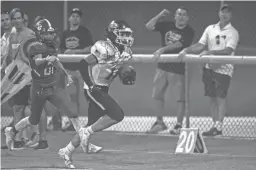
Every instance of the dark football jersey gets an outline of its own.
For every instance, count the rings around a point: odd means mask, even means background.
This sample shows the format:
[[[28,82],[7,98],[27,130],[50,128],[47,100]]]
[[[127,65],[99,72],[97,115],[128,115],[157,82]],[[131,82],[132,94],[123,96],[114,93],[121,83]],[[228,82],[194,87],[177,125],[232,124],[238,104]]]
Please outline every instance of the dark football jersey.
[[[34,57],[40,57],[45,58],[48,56],[54,55],[56,56],[57,55],[57,51],[54,47],[50,47],[43,43],[39,42],[38,42],[36,38],[31,38],[33,39],[28,40],[25,45],[24,47],[27,54],[26,54],[29,59],[31,68],[32,68],[32,74],[31,72],[33,84],[34,83],[42,87],[44,87],[53,86],[58,84],[60,80],[60,76],[61,72],[59,67],[57,66],[56,62],[52,63],[48,62],[42,63],[44,64],[36,65],[35,62]]]

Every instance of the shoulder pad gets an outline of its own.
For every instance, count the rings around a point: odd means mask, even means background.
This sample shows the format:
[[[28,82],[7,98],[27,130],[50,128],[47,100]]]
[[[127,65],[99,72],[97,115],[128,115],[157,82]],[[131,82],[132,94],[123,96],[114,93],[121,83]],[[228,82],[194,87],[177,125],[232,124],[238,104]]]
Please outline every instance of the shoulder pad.
[[[44,44],[41,43],[36,40],[32,41],[34,40],[30,40],[29,44],[28,45],[27,49],[29,56],[32,56],[38,54],[43,54],[41,53],[45,52],[46,48]]]
[[[91,54],[93,54],[98,60],[102,60],[106,59],[110,56],[114,55],[115,54],[115,50],[108,42],[104,41],[98,41],[92,46],[91,50]]]

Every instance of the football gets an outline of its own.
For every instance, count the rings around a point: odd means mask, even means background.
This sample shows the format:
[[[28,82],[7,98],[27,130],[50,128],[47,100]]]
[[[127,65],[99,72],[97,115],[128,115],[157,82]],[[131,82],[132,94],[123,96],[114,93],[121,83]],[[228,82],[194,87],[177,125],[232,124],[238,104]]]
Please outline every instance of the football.
[[[136,77],[136,72],[134,68],[132,66],[128,65],[123,65],[119,70],[119,77],[121,81],[124,85],[133,85],[135,83]]]

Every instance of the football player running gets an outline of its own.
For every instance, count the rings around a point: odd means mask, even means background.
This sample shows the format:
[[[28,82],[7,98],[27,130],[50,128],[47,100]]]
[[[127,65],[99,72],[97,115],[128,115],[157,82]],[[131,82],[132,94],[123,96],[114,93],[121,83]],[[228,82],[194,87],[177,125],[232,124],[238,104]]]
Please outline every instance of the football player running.
[[[80,61],[79,68],[80,73],[84,81],[84,92],[86,97],[89,98],[89,102],[88,115],[92,113],[98,115],[93,118],[96,120],[88,120],[88,127],[83,127],[79,130],[79,134],[76,134],[71,142],[66,147],[59,150],[60,157],[64,159],[65,165],[69,168],[75,168],[72,162],[72,154],[78,146],[82,146],[84,152],[88,152],[89,142],[91,135],[104,130],[122,121],[124,117],[123,111],[117,103],[108,93],[110,85],[116,76],[119,76],[123,84],[127,85],[131,85],[135,83],[136,73],[132,67],[128,65],[124,65],[125,62],[132,58],[132,52],[130,48],[132,46],[134,39],[132,36],[132,30],[126,22],[122,21],[112,21],[106,30],[106,41],[98,41],[91,47],[91,54]],[[89,123],[90,121],[94,123]]]
[[[66,88],[66,84],[61,78],[61,74],[65,73],[68,77],[69,81],[72,81],[70,77],[56,56],[57,53],[55,45],[56,45],[56,35],[55,30],[47,19],[43,19],[38,21],[35,25],[35,36],[33,36],[24,43],[23,49],[26,53],[26,57],[28,58],[31,69],[32,82],[31,99],[32,97],[31,110],[31,115],[28,117],[26,117],[20,121],[13,127],[8,127],[5,129],[6,139],[6,144],[11,151],[13,148],[13,142],[15,135],[23,129],[30,125],[36,125],[39,123],[43,108],[47,100],[57,107],[64,114],[68,116],[71,120],[77,132],[80,128],[80,124],[77,117],[77,114],[73,108]]]

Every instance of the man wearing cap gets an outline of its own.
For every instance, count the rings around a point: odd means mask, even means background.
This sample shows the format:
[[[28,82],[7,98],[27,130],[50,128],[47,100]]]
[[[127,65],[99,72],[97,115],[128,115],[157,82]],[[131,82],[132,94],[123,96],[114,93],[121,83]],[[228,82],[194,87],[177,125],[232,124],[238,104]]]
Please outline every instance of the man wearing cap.
[[[198,43],[191,46],[187,48],[180,52],[180,57],[184,57],[186,54],[197,53],[202,53],[198,56],[207,55],[234,55],[237,46],[239,41],[239,34],[237,30],[231,25],[232,12],[231,5],[223,4],[219,11],[219,23],[211,25],[206,28],[201,38]],[[222,135],[222,126],[223,122],[226,112],[226,107],[227,103],[226,99],[228,91],[230,85],[230,81],[233,74],[234,68],[233,64],[222,64],[206,63],[203,68],[203,75],[202,77],[204,85],[205,95],[209,97],[210,107],[210,111],[212,118],[213,122],[213,126],[210,130],[203,133],[204,136],[211,136]]]
[[[90,53],[90,49],[93,44],[92,36],[90,30],[80,24],[82,15],[83,15],[81,10],[77,8],[73,8],[69,15],[69,28],[62,33],[61,40],[60,49],[62,53],[67,54],[85,54]],[[72,77],[74,84],[76,88],[76,94],[75,94],[78,112],[79,112],[80,104],[79,99],[80,87],[79,74],[76,72],[72,72]],[[78,63],[74,62],[70,62],[68,63],[63,63],[63,66],[70,71],[76,71],[78,67],[77,66]],[[63,129],[64,130],[74,130],[71,123],[70,122],[66,122],[66,124]]]
[[[64,31],[61,41],[61,45],[60,47],[63,53],[64,52],[66,54],[81,54],[88,53],[90,52],[90,48],[93,44],[92,36],[91,33],[88,28],[84,27],[85,26],[80,25],[82,14],[82,13],[79,8],[74,8],[71,12],[69,18],[69,22],[70,24],[68,29]]]

